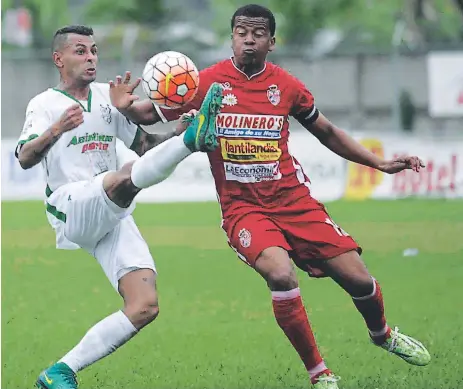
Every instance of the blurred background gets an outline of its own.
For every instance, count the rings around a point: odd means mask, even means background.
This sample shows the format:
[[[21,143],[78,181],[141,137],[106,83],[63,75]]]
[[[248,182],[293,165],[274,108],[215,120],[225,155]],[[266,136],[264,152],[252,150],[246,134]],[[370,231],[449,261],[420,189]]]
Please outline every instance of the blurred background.
[[[259,4],[268,6],[275,14],[277,21],[277,49],[269,59],[285,67],[302,80],[314,94],[319,108],[337,124],[350,131],[413,132],[440,138],[463,138],[463,0],[331,0],[319,1],[297,0],[260,0]],[[99,81],[105,82],[128,69],[138,76],[147,59],[161,50],[176,50],[189,55],[200,69],[231,55],[230,42],[230,18],[236,7],[248,3],[238,0],[3,0],[2,5],[2,138],[16,138],[20,133],[28,100],[36,94],[57,83],[57,73],[52,65],[50,43],[55,30],[67,24],[88,24],[93,26],[100,53]],[[451,100],[444,108],[440,94]]]

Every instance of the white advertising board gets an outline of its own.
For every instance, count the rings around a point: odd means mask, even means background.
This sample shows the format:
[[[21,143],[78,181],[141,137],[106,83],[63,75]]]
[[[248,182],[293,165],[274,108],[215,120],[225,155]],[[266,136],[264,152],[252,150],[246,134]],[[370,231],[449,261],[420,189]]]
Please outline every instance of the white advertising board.
[[[458,52],[433,52],[428,55],[427,62],[428,80],[429,112],[432,117],[463,117],[463,51]]]

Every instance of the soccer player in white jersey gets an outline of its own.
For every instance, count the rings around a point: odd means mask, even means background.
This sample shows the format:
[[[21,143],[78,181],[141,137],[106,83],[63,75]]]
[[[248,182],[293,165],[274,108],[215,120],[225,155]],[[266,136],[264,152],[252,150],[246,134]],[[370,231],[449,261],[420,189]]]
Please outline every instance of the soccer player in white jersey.
[[[56,31],[53,42],[53,61],[60,74],[60,82],[56,88],[50,88],[36,96],[29,102],[24,127],[15,153],[24,170],[41,162],[47,179],[46,196],[46,207],[48,219],[56,234],[56,247],[62,249],[83,249],[95,257],[113,286],[124,300],[124,308],[103,319],[92,327],[77,345],[56,363],[41,373],[36,383],[37,387],[44,389],[77,389],[76,372],[108,355],[126,342],[157,317],[159,311],[156,284],[156,271],[153,259],[131,215],[135,205],[133,201],[138,192],[167,178],[180,162],[196,151],[213,151],[217,146],[215,131],[215,117],[219,112],[222,101],[222,87],[215,83],[198,113],[190,112],[177,126],[175,131],[167,135],[149,134],[123,116],[110,104],[109,89],[122,82],[120,77],[108,84],[95,83],[98,55],[92,29],[84,26],[69,26]],[[115,144],[117,137],[141,157],[117,169]],[[124,82],[128,83],[131,75],[127,73]],[[139,84],[134,82],[133,89]]]

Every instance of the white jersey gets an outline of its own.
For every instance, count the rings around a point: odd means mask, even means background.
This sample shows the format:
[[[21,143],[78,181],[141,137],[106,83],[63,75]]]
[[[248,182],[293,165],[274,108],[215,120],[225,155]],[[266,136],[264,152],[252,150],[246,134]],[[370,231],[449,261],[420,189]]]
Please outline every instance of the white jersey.
[[[47,196],[61,186],[68,183],[88,180],[105,171],[117,169],[116,146],[116,138],[120,139],[127,147],[131,147],[137,134],[137,126],[126,119],[111,103],[109,95],[109,85],[95,82],[90,85],[90,92],[86,101],[79,101],[65,92],[54,88],[50,88],[31,99],[28,105],[24,127],[19,139],[18,148],[23,144],[39,136],[57,122],[66,109],[77,102],[81,104],[84,110],[83,115],[83,123],[71,131],[63,133],[59,139],[50,149],[42,161],[47,183]]]

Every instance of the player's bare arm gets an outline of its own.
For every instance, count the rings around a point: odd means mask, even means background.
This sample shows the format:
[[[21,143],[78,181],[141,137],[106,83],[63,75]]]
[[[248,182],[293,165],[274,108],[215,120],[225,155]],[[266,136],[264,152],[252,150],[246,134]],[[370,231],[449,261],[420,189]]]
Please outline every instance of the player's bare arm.
[[[398,158],[391,160],[384,160],[368,150],[350,136],[345,132],[330,122],[325,116],[320,113],[319,117],[312,123],[305,126],[322,144],[338,155],[350,161],[374,168],[389,174],[393,174],[406,169],[411,169],[417,173],[421,168],[425,166],[422,160],[415,156]]]
[[[176,135],[174,131],[163,134],[152,134],[148,133],[139,127],[137,137],[134,142],[131,148],[136,154],[140,156],[144,155],[147,151],[169,139]]]
[[[138,78],[135,82],[130,83],[131,77],[131,73],[126,71],[123,82],[121,76],[117,76],[115,82],[111,80],[109,83],[110,87],[110,97],[112,105],[118,109],[123,115],[133,122],[142,125],[151,125],[161,121],[161,119],[154,108],[152,104],[149,100],[139,101],[139,96],[135,95],[134,91],[140,83],[142,79]]]
[[[48,151],[56,142],[60,138],[62,134],[75,128],[83,122],[83,110],[80,104],[74,104],[65,111],[58,121],[42,134],[36,138],[24,143],[18,152],[18,161],[23,169],[28,169],[39,163],[44,158]]]
[[[134,151],[140,156],[141,156],[151,149],[173,137],[182,134],[186,129],[190,123],[189,118],[195,116],[197,110],[192,110],[186,114],[182,115],[182,116],[174,130],[167,133],[149,133],[145,131],[139,126],[137,136],[131,148]]]

